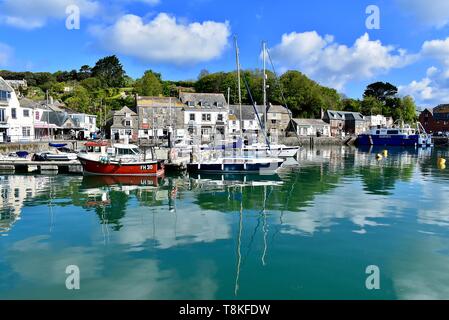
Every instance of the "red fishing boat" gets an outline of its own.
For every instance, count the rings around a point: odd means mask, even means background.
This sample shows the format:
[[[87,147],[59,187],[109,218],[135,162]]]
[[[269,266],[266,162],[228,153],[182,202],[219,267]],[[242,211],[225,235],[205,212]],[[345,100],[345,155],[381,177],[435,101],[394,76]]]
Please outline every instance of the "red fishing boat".
[[[146,155],[141,152],[137,146],[130,144],[116,144],[111,147],[106,149],[106,153],[82,153],[78,154],[78,158],[83,168],[84,175],[103,175],[126,176],[162,176],[164,173],[164,166],[162,162],[155,160],[147,160]]]

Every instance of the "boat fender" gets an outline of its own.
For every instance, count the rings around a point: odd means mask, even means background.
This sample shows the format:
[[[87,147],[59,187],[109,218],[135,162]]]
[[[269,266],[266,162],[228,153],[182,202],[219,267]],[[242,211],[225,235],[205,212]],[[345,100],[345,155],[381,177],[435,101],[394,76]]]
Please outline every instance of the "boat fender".
[[[446,167],[446,159],[439,157],[438,160],[437,164],[440,169],[445,169]]]
[[[382,160],[383,158],[384,157],[380,154],[377,154],[376,157],[377,160]]]
[[[385,158],[388,157],[388,150],[383,150],[383,155]]]

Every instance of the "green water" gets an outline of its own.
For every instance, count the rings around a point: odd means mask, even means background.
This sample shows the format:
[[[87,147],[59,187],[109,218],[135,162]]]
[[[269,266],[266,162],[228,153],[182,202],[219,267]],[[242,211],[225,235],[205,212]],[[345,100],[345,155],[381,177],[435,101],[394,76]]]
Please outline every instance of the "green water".
[[[43,299],[47,298],[76,299],[420,299],[424,298],[449,299],[449,169],[437,168],[437,157],[442,156],[449,160],[449,149],[422,150],[390,148],[388,157],[378,161],[375,154],[382,150],[359,150],[347,147],[336,147],[301,151],[299,157],[300,167],[293,165],[281,171],[277,176],[248,177],[236,176],[174,176],[156,180],[117,181],[98,178],[89,179],[78,176],[0,176],[1,200],[0,215],[0,299]],[[365,268],[374,264],[380,269],[380,290],[367,290]],[[66,289],[66,268],[74,264],[80,269],[80,290]]]

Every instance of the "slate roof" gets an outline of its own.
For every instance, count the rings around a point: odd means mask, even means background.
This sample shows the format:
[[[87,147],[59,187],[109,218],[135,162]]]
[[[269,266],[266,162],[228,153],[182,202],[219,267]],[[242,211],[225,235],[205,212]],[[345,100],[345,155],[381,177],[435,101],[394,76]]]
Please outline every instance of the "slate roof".
[[[198,105],[213,107],[219,105],[226,106],[227,104],[226,100],[223,94],[209,93],[197,93],[181,92],[179,96],[180,99],[183,104],[188,104],[189,102],[193,102],[195,106],[200,106]]]
[[[0,78],[0,91],[13,92],[14,92],[13,88],[1,77]]]
[[[329,126],[329,124],[324,121],[320,119],[292,119],[297,125],[302,126]]]
[[[270,105],[268,109],[268,113],[276,113],[289,114],[292,112],[283,106],[277,105]]]
[[[256,120],[257,118],[254,111],[254,107],[251,105],[242,105],[242,116],[243,120]],[[230,105],[230,114],[235,115],[238,120],[240,120],[240,109],[239,105]],[[262,118],[263,112],[263,106],[259,105],[256,106],[256,107],[260,117]]]
[[[124,106],[126,107],[123,107],[123,108],[119,110],[114,112],[114,116],[125,116],[127,112],[128,113],[132,115],[130,116],[137,116],[137,113],[132,110],[128,107]]]
[[[32,109],[39,108],[49,110],[57,112],[65,112],[69,109],[66,109],[64,104],[58,101],[54,101],[53,104],[47,104],[47,100],[34,100],[26,98],[22,98],[19,100],[21,107],[28,108],[34,108]]]
[[[40,107],[40,103],[37,101],[26,98],[23,98],[19,100],[21,108],[29,108],[34,109]]]
[[[331,120],[348,120],[365,121],[364,117],[361,113],[357,112],[336,111],[332,110],[327,110],[326,113]]]
[[[433,109],[433,113],[448,113],[449,109],[449,104],[442,104],[440,105],[439,105]]]

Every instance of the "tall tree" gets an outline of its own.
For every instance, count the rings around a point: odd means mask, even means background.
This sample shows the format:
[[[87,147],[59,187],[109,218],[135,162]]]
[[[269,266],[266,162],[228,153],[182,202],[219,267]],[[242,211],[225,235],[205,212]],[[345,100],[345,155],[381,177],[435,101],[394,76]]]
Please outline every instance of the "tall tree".
[[[100,80],[104,87],[111,88],[118,88],[123,86],[125,82],[125,72],[122,65],[117,57],[114,55],[99,59],[96,64],[92,69],[92,76],[97,78]]]
[[[82,65],[80,69],[77,76],[77,80],[80,81],[90,78],[92,73],[92,68],[88,65]]]
[[[397,94],[398,92],[398,88],[390,83],[389,82],[383,83],[385,82],[376,82],[367,86],[367,87],[364,93],[364,97],[373,97],[377,99],[379,101],[384,102],[388,99],[394,98]]]

